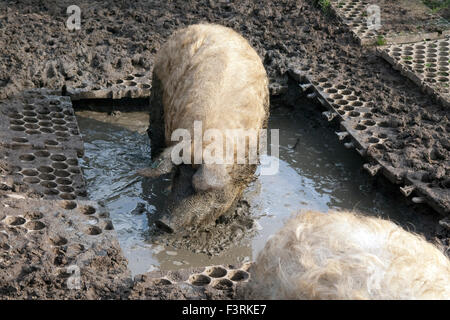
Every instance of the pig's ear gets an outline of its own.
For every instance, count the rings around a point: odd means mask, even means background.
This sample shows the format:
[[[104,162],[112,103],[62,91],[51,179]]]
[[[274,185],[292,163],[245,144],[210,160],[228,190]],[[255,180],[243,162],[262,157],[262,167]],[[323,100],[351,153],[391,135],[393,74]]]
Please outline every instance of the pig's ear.
[[[193,176],[192,180],[192,184],[196,192],[200,192],[216,190],[220,190],[224,189],[226,185],[230,183],[230,177],[228,173],[225,165],[217,164],[203,164],[197,171]]]
[[[151,167],[141,169],[136,172],[138,175],[151,178],[156,178],[162,175],[168,174],[172,172],[174,168],[174,164],[172,163],[171,156],[172,147],[164,149],[164,150],[153,162]]]

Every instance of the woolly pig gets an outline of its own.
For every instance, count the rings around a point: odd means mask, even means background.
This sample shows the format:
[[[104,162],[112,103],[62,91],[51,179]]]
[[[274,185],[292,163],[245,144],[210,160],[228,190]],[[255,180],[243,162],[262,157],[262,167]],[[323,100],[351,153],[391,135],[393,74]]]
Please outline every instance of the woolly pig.
[[[347,212],[331,212],[326,214],[311,211],[299,215],[291,220],[276,234],[268,240],[265,247],[259,255],[252,271],[252,279],[244,289],[244,296],[248,299],[431,299],[450,299],[450,261],[440,249],[428,242],[422,237],[404,230],[392,222],[372,217],[360,216]]]
[[[153,72],[152,94],[150,100],[150,124],[148,132],[151,140],[152,156],[154,163],[153,168],[140,171],[141,175],[153,177],[165,174],[172,174],[172,186],[165,214],[157,223],[162,229],[170,232],[189,229],[214,222],[217,218],[232,208],[253,176],[257,164],[221,163],[206,163],[204,157],[205,150],[211,141],[203,141],[202,146],[189,141],[192,161],[196,151],[200,153],[200,163],[183,163],[174,165],[173,156],[174,148],[180,145],[178,141],[172,141],[172,134],[177,129],[186,129],[192,138],[195,134],[194,125],[196,121],[201,122],[201,135],[207,130],[212,129],[224,134],[228,129],[259,130],[266,127],[269,110],[268,79],[263,65],[258,55],[245,39],[231,29],[222,26],[209,24],[200,24],[190,26],[174,33],[158,52]],[[236,152],[236,145],[230,143],[231,148]]]

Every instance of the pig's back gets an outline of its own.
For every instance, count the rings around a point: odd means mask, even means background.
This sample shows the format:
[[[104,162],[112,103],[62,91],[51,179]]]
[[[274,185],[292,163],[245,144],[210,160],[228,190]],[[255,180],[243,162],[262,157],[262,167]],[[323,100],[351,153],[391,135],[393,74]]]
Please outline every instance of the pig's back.
[[[166,143],[171,144],[170,138],[172,131],[178,128],[189,129],[193,135],[193,124],[195,120],[202,121],[203,130],[211,128],[222,130],[238,128],[243,129],[260,129],[267,117],[269,98],[267,75],[260,59],[255,51],[242,36],[230,29],[219,25],[200,24],[191,26],[175,33],[160,50],[156,59],[154,72],[161,82],[163,90],[163,97]]]

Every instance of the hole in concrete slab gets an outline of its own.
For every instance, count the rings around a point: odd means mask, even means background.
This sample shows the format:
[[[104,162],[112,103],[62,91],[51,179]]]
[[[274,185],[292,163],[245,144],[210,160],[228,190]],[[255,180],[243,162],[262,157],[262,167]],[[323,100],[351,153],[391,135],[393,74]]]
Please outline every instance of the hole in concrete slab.
[[[11,120],[10,123],[11,125],[20,126],[24,125],[25,123],[24,121],[20,120]]]
[[[55,196],[59,194],[59,191],[55,189],[46,189],[44,192],[44,194],[51,196]]]
[[[45,121],[40,121],[39,124],[40,126],[47,127],[51,127],[53,124],[51,122]]]
[[[47,140],[43,142],[47,145],[54,146],[59,144],[59,142],[52,140]]]
[[[24,132],[30,135],[41,134],[41,132],[37,130],[27,130]]]
[[[170,280],[162,278],[158,278],[160,279],[154,279],[153,278],[152,283],[157,286],[160,285],[170,285],[173,283]]]
[[[41,109],[36,112],[39,113],[41,115],[45,115],[50,114],[50,111],[48,109],[44,108],[45,109]]]
[[[66,163],[67,163],[72,166],[77,166],[78,164],[78,160],[76,159],[67,159]]]
[[[38,166],[38,171],[40,171],[42,173],[50,173],[54,171],[55,170],[51,167],[47,166],[40,166],[39,168]]]
[[[53,163],[52,166],[53,168],[61,170],[63,169],[67,169],[68,167],[68,165],[62,162],[56,162],[58,163]]]
[[[54,118],[60,118],[58,119],[64,118],[64,114],[63,113],[59,113],[59,112],[57,113],[52,113],[51,117],[52,116]]]
[[[215,266],[207,268],[205,272],[211,277],[215,278],[219,278],[224,276],[227,274],[227,270],[225,268],[218,266]]]
[[[54,119],[53,122],[54,124],[61,125],[65,125],[66,123],[66,121],[59,119]],[[57,130],[59,129],[54,128]]]
[[[63,155],[55,154],[50,157],[50,158],[52,161],[56,161],[60,162],[62,161],[66,161],[67,158]]]
[[[10,217],[6,217],[4,221],[6,224],[14,226],[22,225],[27,221],[24,218],[20,217],[12,216],[8,216]]]
[[[81,174],[81,170],[79,168],[75,167],[71,167],[67,170],[71,173],[74,174]]]
[[[24,155],[20,155],[19,158],[22,161],[31,161],[35,160],[36,157],[34,155],[30,154],[22,154]]]
[[[54,175],[58,177],[62,177],[64,178],[70,176],[70,173],[68,171],[64,170],[56,170],[54,173]]]
[[[43,187],[50,188],[56,188],[57,186],[58,185],[54,182],[50,181],[44,181],[40,183]]]
[[[77,203],[72,201],[65,201],[62,203],[62,207],[67,210],[72,210],[76,208],[77,207]]]
[[[102,233],[102,231],[99,227],[95,226],[91,226],[86,229],[86,233],[89,235],[98,235]]]
[[[240,281],[244,281],[248,279],[249,278],[249,274],[246,272],[242,270],[234,270],[230,271],[229,279],[233,281],[239,282]]]
[[[12,113],[8,114],[8,117],[12,119],[22,119],[23,116],[21,114],[17,113]]]
[[[367,127],[361,124],[359,124],[355,126],[356,131],[357,130],[362,130],[360,131],[365,130],[367,129]]]
[[[30,221],[24,225],[29,230],[35,231],[44,229],[46,226],[43,222],[39,221]]]
[[[352,106],[344,106],[343,110],[344,109],[346,111],[353,111],[354,109],[354,107]]]
[[[59,126],[60,125],[52,127],[57,131],[68,131],[68,128],[64,126]]]
[[[21,171],[22,174],[28,176],[35,176],[39,175],[39,172],[37,170],[31,169],[26,169]]]
[[[76,196],[74,194],[70,193],[63,193],[59,195],[61,196],[60,197],[65,200],[75,200],[76,198]]]
[[[367,126],[373,126],[377,123],[375,121],[371,120],[367,120],[363,121],[363,124]]]
[[[40,212],[34,211],[32,212],[28,212],[25,214],[25,218],[28,220],[38,220],[43,218],[43,214]]]
[[[51,112],[59,113],[63,111],[63,109],[61,107],[53,106],[49,108]]]
[[[58,190],[64,193],[70,193],[74,191],[74,188],[73,188],[69,186],[61,186],[57,188],[59,189]]]
[[[346,101],[348,100],[342,99],[335,102],[339,105],[346,105],[350,102]]]
[[[64,185],[68,185],[72,184],[72,181],[68,179],[63,178],[60,178],[56,179],[56,182],[59,184]]]
[[[55,236],[49,238],[49,239],[52,244],[52,245],[57,246],[62,246],[67,244],[68,242],[68,240],[61,236],[57,235]]]
[[[39,128],[39,125],[35,124],[33,124],[27,123],[29,124],[25,124],[24,127],[28,129],[32,129],[34,130]]]
[[[31,184],[35,184],[40,182],[40,179],[36,177],[26,177],[22,180],[26,183]]]
[[[104,229],[108,231],[114,230],[114,227],[112,221],[107,221],[105,225]]]
[[[49,128],[40,128],[39,130],[43,133],[53,133],[54,131],[53,129]]]
[[[31,117],[36,117],[37,115],[37,113],[30,111],[25,111],[22,113],[26,116]]]
[[[87,197],[87,191],[83,190],[79,190],[81,191],[76,191],[75,194],[76,196],[81,197]]]
[[[233,283],[231,280],[227,279],[217,279],[216,281],[215,279],[211,285],[214,288],[220,290],[225,290],[229,289],[233,287]]]
[[[65,132],[58,131],[54,134],[59,137],[61,137],[57,139],[59,140],[61,138],[65,138],[70,136],[71,135]]]
[[[208,276],[201,274],[190,275],[189,281],[190,283],[196,286],[203,286],[208,285],[211,281],[211,280]]]
[[[10,129],[14,131],[25,131],[26,129],[24,127],[20,126],[11,126]]]
[[[23,118],[23,121],[30,123],[38,123],[38,119],[34,118]]]
[[[90,206],[83,206],[85,207],[81,208],[82,213],[86,215],[91,215],[95,213],[96,211],[96,209],[94,207]]]
[[[37,157],[49,157],[50,155],[51,154],[47,151],[41,150],[42,151],[38,151],[33,154]]]
[[[38,119],[42,121],[38,124],[43,125],[45,125],[42,123],[48,123],[46,122],[51,120],[51,117],[44,115],[38,115],[37,118]],[[51,123],[50,124],[51,126]]]

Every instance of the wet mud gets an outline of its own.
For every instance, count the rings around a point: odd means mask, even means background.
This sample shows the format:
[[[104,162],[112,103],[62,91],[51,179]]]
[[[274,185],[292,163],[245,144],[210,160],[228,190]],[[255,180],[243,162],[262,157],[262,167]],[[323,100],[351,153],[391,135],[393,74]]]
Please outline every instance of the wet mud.
[[[300,210],[314,209],[325,212],[331,209],[354,210],[395,221],[406,229],[423,234],[431,241],[446,241],[445,228],[439,227],[439,217],[428,208],[418,205],[408,205],[398,190],[394,188],[383,178],[369,178],[366,172],[362,170],[362,161],[358,154],[350,154],[334,135],[336,128],[325,120],[318,117],[315,104],[302,97],[291,95],[273,102],[269,129],[280,129],[280,172],[273,176],[260,176],[258,170],[254,180],[246,190],[236,209],[212,224],[193,233],[167,234],[154,225],[162,210],[169,191],[170,181],[148,179],[134,176],[136,170],[151,162],[147,135],[138,132],[138,118],[143,123],[146,119],[145,112],[109,114],[98,112],[76,112],[81,132],[85,141],[86,156],[82,166],[91,199],[101,200],[109,209],[132,274],[164,270],[172,270],[221,264],[239,265],[247,261],[252,261],[263,247],[268,237],[279,229],[290,216]]]

